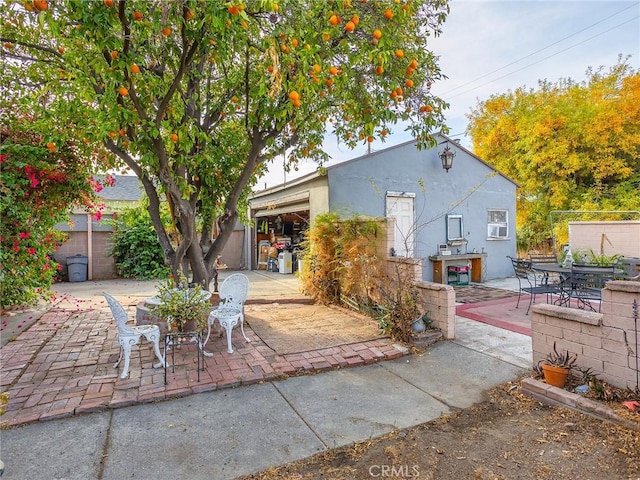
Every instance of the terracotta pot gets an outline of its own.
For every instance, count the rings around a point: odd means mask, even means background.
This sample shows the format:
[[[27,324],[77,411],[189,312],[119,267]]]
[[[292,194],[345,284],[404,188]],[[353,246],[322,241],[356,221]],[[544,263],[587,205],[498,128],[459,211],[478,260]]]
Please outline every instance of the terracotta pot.
[[[568,368],[554,366],[543,363],[542,362],[541,366],[544,376],[546,383],[553,386],[560,388],[564,388],[567,379],[570,371]]]

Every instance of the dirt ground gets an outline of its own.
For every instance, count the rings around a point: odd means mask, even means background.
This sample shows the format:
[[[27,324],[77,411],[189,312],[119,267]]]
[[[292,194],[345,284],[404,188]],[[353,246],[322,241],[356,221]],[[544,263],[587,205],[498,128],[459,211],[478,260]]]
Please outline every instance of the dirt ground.
[[[351,480],[378,478],[448,479],[533,479],[537,480],[556,479],[589,480],[640,479],[640,432],[626,429],[565,409],[546,406],[519,393],[519,382],[513,382],[493,389],[487,402],[419,426],[394,432],[384,437],[321,453],[313,457],[246,477],[242,480],[297,480],[320,479]],[[634,412],[635,420],[640,414]]]

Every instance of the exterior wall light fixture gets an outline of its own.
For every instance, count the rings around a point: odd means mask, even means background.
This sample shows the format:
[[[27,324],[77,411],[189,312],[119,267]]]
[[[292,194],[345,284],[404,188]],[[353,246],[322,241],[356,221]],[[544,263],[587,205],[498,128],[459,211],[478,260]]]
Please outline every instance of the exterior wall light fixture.
[[[456,152],[450,149],[448,144],[446,145],[442,153],[438,154],[442,162],[442,166],[448,174],[449,169],[453,166],[453,160],[456,154]]]

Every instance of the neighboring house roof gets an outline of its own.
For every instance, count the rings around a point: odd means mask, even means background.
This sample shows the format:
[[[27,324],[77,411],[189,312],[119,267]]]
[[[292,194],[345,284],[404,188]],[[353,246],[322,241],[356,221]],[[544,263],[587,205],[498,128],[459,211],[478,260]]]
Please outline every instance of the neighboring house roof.
[[[125,175],[114,175],[115,180],[115,184],[111,186],[104,185],[103,189],[97,195],[107,201],[129,201],[136,202],[141,200],[144,190],[142,185],[137,176]],[[96,180],[102,180],[104,176],[97,176]]]
[[[254,192],[251,198],[253,199],[287,189],[292,186],[302,184],[323,175],[316,171],[285,183]],[[499,171],[494,167],[486,162],[469,150],[461,145],[457,142],[444,134],[439,134],[435,137],[439,139],[438,144],[448,141],[455,148],[463,151],[470,156],[483,164],[518,187],[521,186],[519,184]],[[415,140],[410,140],[385,149],[381,150],[345,161],[338,164],[327,167],[326,171],[338,169],[348,164],[356,162],[382,154],[386,154],[395,149],[403,148],[409,145],[414,145],[418,142]]]

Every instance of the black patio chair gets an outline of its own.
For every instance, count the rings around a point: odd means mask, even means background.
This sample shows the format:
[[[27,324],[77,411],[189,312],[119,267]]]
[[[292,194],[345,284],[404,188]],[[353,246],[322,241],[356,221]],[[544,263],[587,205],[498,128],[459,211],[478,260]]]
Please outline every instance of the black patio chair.
[[[622,273],[616,273],[615,278],[622,280],[631,280],[640,281],[640,258],[634,257],[621,257],[616,264],[616,268],[622,270]]]
[[[538,284],[538,278],[535,273],[531,268],[532,262],[528,259],[509,257],[511,260],[519,286],[518,299],[516,308],[519,308],[519,303],[522,292],[527,292],[530,296],[529,304],[526,313],[527,316],[537,294],[545,294],[548,302],[549,296],[552,292],[553,288],[552,284],[546,283]]]
[[[559,265],[557,257],[554,253],[533,253],[529,252],[529,259],[532,264],[550,264]],[[545,284],[549,284],[551,280],[557,283],[561,280],[555,275],[550,275],[547,271],[542,273],[536,273],[536,282],[538,285]]]
[[[588,308],[595,312],[596,310],[591,302],[599,302],[597,311],[601,312],[602,290],[607,282],[614,279],[615,265],[573,264],[569,281],[570,286],[569,299],[574,298],[577,300],[577,307],[583,309]]]

